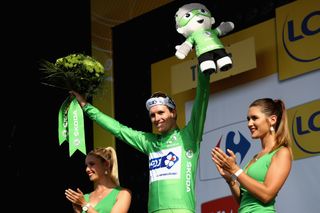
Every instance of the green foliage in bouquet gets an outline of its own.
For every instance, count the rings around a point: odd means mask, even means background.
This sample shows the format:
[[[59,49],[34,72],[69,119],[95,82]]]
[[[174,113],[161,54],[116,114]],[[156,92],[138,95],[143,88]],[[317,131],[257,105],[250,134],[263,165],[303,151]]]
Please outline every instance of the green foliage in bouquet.
[[[90,96],[94,95],[103,82],[105,77],[104,74],[104,68],[101,63],[96,60],[88,55],[80,54],[70,54],[70,55],[57,59],[55,63],[44,60],[41,64],[40,70],[42,70],[45,76],[42,83],[46,85],[63,89],[68,90],[73,90],[81,94],[86,94],[84,95]]]

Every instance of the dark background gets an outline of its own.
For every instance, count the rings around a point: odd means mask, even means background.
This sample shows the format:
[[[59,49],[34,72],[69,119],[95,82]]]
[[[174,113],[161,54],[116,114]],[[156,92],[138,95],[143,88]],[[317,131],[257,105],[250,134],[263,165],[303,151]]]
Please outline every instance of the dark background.
[[[65,1],[59,0],[53,1],[25,2],[6,3],[1,10],[10,14],[3,18],[2,43],[2,89],[3,93],[2,115],[5,150],[4,157],[4,166],[1,173],[4,178],[5,198],[5,204],[10,212],[20,212],[26,210],[34,212],[72,212],[71,204],[67,201],[64,195],[64,190],[69,187],[74,188],[79,187],[85,192],[92,190],[92,184],[85,173],[84,154],[77,152],[70,158],[67,142],[59,146],[57,135],[57,121],[59,107],[68,95],[67,91],[47,87],[40,84],[39,60],[44,59],[52,61],[72,53],[79,52],[90,55],[91,51],[90,0],[84,0],[80,1],[72,0]],[[178,8],[184,4],[195,1],[176,0],[162,7],[113,28],[114,89],[115,93],[115,116],[117,120],[135,129],[146,131],[152,130],[145,106],[145,102],[151,93],[151,64],[174,55],[176,45],[184,41],[183,37],[175,31],[174,15]],[[207,6],[215,18],[217,26],[221,21],[233,21],[235,25],[234,33],[274,17],[276,8],[293,0],[265,0],[255,1],[251,0],[235,1],[227,0],[217,1],[196,1]],[[148,185],[148,157],[117,140],[116,147],[118,155],[120,183],[132,190],[133,197],[130,213],[147,213]],[[92,122],[85,118],[87,151],[93,148],[93,133]]]
[[[68,95],[69,92],[41,85],[39,68],[40,60],[44,59],[53,62],[59,58],[75,52],[79,52],[91,55],[90,0],[73,1],[52,0],[48,1],[22,1],[12,2],[2,7],[2,12],[7,11],[10,16],[6,17],[2,32],[5,37],[2,41],[2,47],[6,47],[2,53],[6,58],[0,61],[6,66],[2,68],[2,83],[4,94],[2,115],[6,118],[4,123],[6,140],[2,142],[6,144],[5,159],[1,174],[5,178],[4,187],[7,193],[3,194],[7,211],[12,212],[72,212],[71,204],[65,199],[64,190],[69,187],[74,188],[79,187],[85,192],[92,189],[92,185],[85,172],[84,155],[77,151],[73,156],[69,158],[69,145],[65,142],[59,147],[57,130],[58,112],[61,105]],[[85,120],[87,150],[92,149],[92,123]]]

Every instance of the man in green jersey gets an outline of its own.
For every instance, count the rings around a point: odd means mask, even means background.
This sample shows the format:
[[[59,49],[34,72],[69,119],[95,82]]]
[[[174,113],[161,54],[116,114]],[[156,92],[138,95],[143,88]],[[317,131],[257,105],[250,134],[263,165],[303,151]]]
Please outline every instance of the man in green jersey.
[[[177,117],[176,105],[170,97],[163,93],[155,93],[146,101],[146,105],[151,121],[158,133],[149,133],[135,130],[129,127],[123,125],[111,117],[104,114],[85,100],[85,98],[76,92],[72,91],[70,93],[74,95],[87,116],[116,137],[149,156],[149,188],[148,213],[195,213],[195,192],[196,174],[201,143],[210,91],[209,82],[209,75],[205,74],[198,70],[198,75],[196,95],[192,110],[190,119],[185,127],[179,128],[176,121]]]

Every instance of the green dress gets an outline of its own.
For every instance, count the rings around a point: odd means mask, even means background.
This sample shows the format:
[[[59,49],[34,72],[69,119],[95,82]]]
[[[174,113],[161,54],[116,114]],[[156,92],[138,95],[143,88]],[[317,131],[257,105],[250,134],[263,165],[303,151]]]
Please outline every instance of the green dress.
[[[241,197],[240,206],[238,212],[241,213],[272,213],[276,212],[275,207],[275,198],[266,204],[260,201],[253,196],[244,188],[240,186],[241,193]],[[265,154],[250,166],[246,173],[247,175],[260,182],[264,182],[266,174],[269,168],[272,158],[274,155],[279,149],[277,149],[273,151],[273,152]],[[248,165],[248,164],[244,167],[244,171]]]
[[[97,212],[102,213],[110,213],[116,201],[118,195],[121,190],[121,186],[120,188],[119,186],[115,188],[107,195],[98,203],[93,207]],[[89,203],[89,198],[90,194],[85,194],[84,197],[87,203],[88,201]],[[84,213],[83,211],[82,213]]]

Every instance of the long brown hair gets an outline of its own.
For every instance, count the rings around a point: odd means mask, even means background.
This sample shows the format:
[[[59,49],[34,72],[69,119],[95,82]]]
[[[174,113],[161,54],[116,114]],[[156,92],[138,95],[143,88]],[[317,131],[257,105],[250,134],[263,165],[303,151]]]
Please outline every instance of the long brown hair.
[[[288,126],[287,114],[285,105],[283,101],[279,99],[263,98],[262,99],[258,99],[252,102],[249,107],[251,107],[255,106],[260,107],[262,112],[267,116],[269,116],[276,115],[277,119],[276,123],[274,127],[275,131],[276,143],[274,147],[273,147],[271,151],[272,151],[282,146],[287,147],[289,148],[291,153],[291,138]]]

